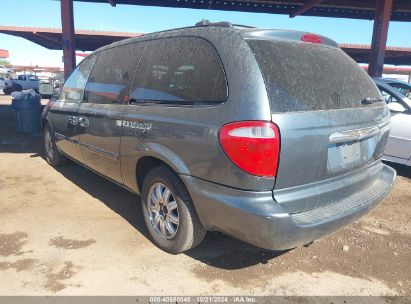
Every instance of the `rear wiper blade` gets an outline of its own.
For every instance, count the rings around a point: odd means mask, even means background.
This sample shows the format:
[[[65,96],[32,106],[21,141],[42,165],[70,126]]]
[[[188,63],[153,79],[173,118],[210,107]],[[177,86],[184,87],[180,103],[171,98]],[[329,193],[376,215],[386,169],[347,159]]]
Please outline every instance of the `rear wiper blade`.
[[[368,97],[364,99],[360,102],[363,104],[371,104],[377,102],[382,102],[383,100],[379,98],[374,98]]]

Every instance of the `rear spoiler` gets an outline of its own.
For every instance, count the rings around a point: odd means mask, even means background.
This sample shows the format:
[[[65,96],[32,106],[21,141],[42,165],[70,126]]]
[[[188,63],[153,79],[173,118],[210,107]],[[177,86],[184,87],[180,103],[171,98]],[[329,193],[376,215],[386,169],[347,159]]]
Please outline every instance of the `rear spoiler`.
[[[297,42],[304,42],[324,45],[337,48],[340,48],[338,44],[333,40],[327,37],[307,32],[303,32],[287,30],[267,30],[252,29],[248,30],[244,30],[240,32],[244,39],[272,40],[287,40]]]

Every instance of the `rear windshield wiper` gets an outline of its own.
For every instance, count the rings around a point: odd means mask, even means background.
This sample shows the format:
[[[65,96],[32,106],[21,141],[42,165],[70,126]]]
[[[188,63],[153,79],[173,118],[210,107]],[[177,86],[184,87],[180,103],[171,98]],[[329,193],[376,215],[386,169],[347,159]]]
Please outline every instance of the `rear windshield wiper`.
[[[374,98],[368,97],[364,99],[360,102],[363,104],[371,104],[377,102],[382,102],[383,100],[379,98]]]

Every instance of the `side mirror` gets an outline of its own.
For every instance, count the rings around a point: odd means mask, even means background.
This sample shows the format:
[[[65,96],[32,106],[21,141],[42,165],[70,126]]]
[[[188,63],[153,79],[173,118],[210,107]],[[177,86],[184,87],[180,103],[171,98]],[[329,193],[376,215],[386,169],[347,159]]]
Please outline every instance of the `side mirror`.
[[[50,83],[41,83],[39,86],[39,93],[41,97],[41,98],[48,99],[52,98],[54,94],[54,88],[52,84]]]
[[[390,111],[395,112],[397,112],[401,113],[406,111],[405,107],[400,104],[401,103],[396,102],[392,102],[387,105]]]

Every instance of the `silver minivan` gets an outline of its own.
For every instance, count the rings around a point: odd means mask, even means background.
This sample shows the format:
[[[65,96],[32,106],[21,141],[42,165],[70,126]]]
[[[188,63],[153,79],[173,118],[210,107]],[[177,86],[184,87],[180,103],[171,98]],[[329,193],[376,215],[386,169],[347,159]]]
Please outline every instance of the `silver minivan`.
[[[263,248],[281,250],[307,244],[352,222],[377,205],[391,190],[396,174],[394,170],[380,161],[390,130],[390,114],[376,86],[366,73],[330,39],[310,33],[280,30],[267,30],[237,26],[226,22],[214,23],[203,22],[195,26],[150,34],[117,42],[99,49],[82,61],[66,81],[59,96],[48,103],[42,115],[43,135],[47,161],[53,166],[65,164],[69,158],[141,196],[142,211],[153,243],[172,254],[182,252],[199,245],[208,230],[217,230]]]

